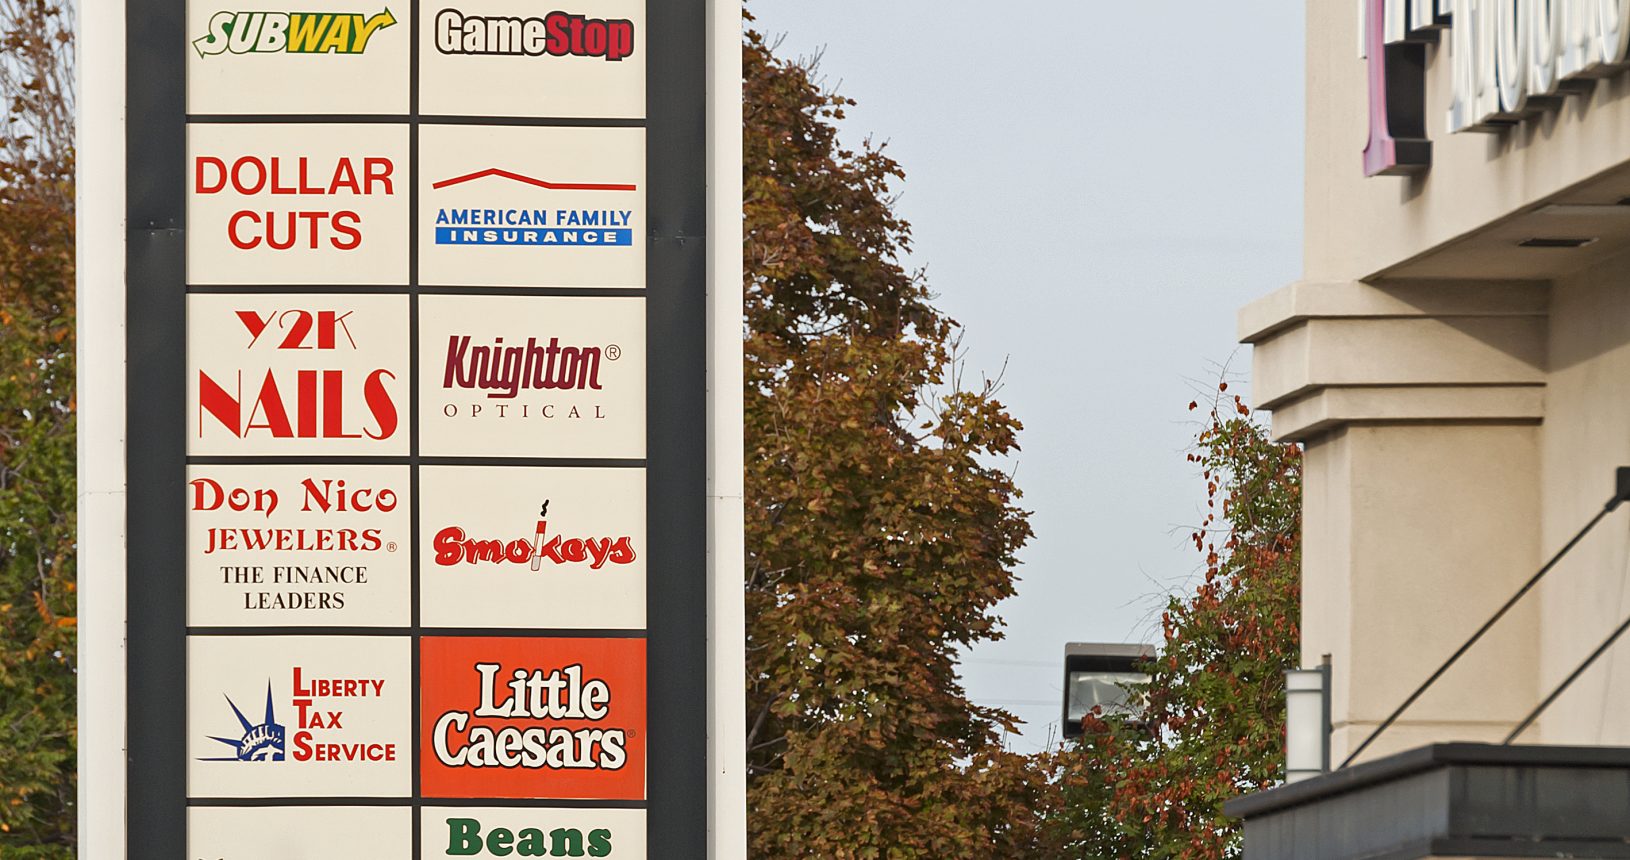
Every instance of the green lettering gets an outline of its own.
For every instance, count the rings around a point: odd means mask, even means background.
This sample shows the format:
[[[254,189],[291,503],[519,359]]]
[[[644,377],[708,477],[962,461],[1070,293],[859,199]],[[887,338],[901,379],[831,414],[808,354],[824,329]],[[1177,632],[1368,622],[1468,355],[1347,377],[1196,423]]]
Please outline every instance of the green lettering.
[[[534,857],[546,857],[550,854],[545,835],[538,828],[526,828],[519,832],[519,840],[516,847],[516,853],[521,856]]]
[[[612,832],[607,829],[595,829],[589,833],[589,855],[595,857],[605,857],[610,855],[612,851]]]
[[[559,856],[581,857],[586,855],[583,849],[583,838],[580,830],[560,828],[552,831],[551,835],[554,855]]]
[[[479,822],[473,819],[452,818],[446,820],[449,827],[449,842],[446,854],[454,856],[471,856],[480,853],[482,845],[479,837],[481,826]]]
[[[514,832],[504,828],[496,828],[489,833],[486,843],[488,851],[495,856],[507,856],[513,853]]]

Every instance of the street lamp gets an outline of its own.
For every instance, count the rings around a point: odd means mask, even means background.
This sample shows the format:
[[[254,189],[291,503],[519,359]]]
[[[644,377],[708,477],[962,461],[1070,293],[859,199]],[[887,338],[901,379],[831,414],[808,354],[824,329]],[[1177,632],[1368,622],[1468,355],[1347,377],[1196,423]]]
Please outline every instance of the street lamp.
[[[1286,724],[1285,744],[1286,762],[1285,782],[1290,783],[1319,776],[1330,771],[1330,666],[1327,662],[1318,668],[1287,670],[1285,674]]]
[[[1125,716],[1134,721],[1142,716],[1142,698],[1129,691],[1127,687],[1146,685],[1150,677],[1140,669],[1140,664],[1155,657],[1155,647],[1144,644],[1067,643],[1065,661],[1062,734],[1066,738],[1077,738],[1083,734],[1082,719],[1097,706],[1101,716]]]

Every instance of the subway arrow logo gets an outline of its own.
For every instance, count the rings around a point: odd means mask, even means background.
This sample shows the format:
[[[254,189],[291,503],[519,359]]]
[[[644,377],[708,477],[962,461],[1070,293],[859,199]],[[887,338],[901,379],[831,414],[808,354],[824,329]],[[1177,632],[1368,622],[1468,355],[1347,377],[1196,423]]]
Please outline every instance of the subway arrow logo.
[[[369,16],[353,13],[325,12],[217,12],[210,18],[208,34],[192,42],[201,57],[225,53],[240,54],[250,53],[363,54],[374,32],[395,25],[396,20],[387,8],[380,13]]]

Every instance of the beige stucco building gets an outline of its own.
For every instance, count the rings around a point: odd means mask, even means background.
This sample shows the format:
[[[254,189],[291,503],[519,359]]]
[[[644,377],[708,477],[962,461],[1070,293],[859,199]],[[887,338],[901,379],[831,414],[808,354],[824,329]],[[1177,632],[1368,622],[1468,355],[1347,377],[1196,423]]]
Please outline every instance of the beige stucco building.
[[[1274,434],[1306,445],[1303,663],[1332,658],[1332,757],[1337,763],[1613,495],[1613,467],[1630,464],[1630,75],[1607,68],[1555,96],[1526,119],[1492,133],[1447,133],[1443,116],[1456,97],[1450,31],[1425,48],[1425,121],[1432,148],[1430,168],[1405,176],[1366,176],[1361,155],[1370,136],[1370,62],[1358,55],[1361,21],[1350,2],[1308,2],[1305,269],[1301,277],[1240,311],[1240,337],[1254,346],[1254,383],[1259,404],[1272,411]],[[1630,508],[1610,517],[1363,756],[1365,760],[1438,740],[1498,741],[1630,613]],[[1630,645],[1628,640],[1582,677],[1521,741],[1565,745],[1630,745]]]

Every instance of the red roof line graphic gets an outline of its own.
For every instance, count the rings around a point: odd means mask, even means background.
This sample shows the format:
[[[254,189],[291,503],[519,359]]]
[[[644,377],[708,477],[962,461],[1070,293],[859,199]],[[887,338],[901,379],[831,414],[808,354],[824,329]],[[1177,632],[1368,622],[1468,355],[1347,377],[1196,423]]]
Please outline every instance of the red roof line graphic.
[[[638,186],[631,184],[565,183],[551,182],[496,168],[490,168],[483,170],[433,183],[433,189],[439,189],[480,179],[491,176],[496,176],[550,190],[615,191],[636,191]]]

